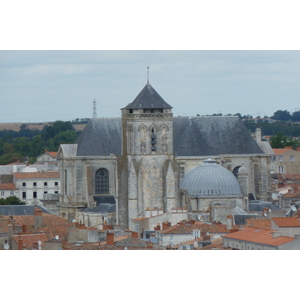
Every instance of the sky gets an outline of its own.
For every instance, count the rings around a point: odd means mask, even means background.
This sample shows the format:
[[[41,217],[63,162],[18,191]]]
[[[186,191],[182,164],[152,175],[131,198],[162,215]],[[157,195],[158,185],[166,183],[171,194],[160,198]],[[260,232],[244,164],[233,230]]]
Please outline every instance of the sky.
[[[251,6],[236,0],[220,1],[185,1],[185,5],[177,1],[161,1],[143,2],[134,0],[102,2],[87,0],[83,6],[77,1],[54,1],[44,7],[39,1],[30,0],[26,2],[17,0],[18,10],[14,10],[16,2],[2,4],[0,23],[2,30],[0,49],[0,123],[11,122],[44,122],[60,120],[69,121],[79,118],[91,118],[93,114],[93,99],[97,104],[97,117],[120,117],[120,109],[132,102],[147,82],[147,67],[149,66],[150,85],[172,106],[174,116],[210,115],[215,113],[270,116],[277,110],[287,110],[292,113],[300,108],[300,54],[297,28],[299,24],[297,10],[292,1],[286,0],[284,7],[280,1],[251,1]]]
[[[1,103],[0,122],[41,122],[61,120],[70,121],[79,118],[91,118],[93,113],[93,100],[96,99],[97,117],[119,117],[121,108],[132,102],[147,82],[147,66],[149,66],[149,81],[154,88],[173,109],[174,116],[191,116],[218,113],[225,115],[238,113],[256,116],[270,116],[278,109],[291,111],[300,110],[300,51],[214,50],[57,50],[13,50],[0,51],[0,99]]]

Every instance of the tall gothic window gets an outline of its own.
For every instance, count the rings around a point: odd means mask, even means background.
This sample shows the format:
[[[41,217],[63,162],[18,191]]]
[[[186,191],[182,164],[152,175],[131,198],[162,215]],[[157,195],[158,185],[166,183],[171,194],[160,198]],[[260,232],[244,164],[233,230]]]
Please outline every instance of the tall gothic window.
[[[109,174],[107,170],[102,168],[98,170],[97,170],[95,178],[95,194],[109,194]]]

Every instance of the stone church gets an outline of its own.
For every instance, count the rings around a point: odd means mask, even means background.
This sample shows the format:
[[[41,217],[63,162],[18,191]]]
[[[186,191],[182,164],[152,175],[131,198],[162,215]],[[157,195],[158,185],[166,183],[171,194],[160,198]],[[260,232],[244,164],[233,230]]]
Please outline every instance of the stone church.
[[[248,195],[258,199],[267,200],[270,180],[269,176],[271,150],[267,144],[261,141],[261,135],[258,129],[254,138],[248,131],[237,116],[217,116],[173,117],[172,106],[164,100],[148,82],[132,102],[121,109],[121,118],[94,118],[89,121],[75,144],[62,144],[59,149],[58,156],[61,172],[61,194],[59,204],[60,214],[67,218],[73,217],[75,213],[84,209],[92,209],[103,203],[116,204],[116,223],[123,228],[132,228],[132,220],[145,216],[147,210],[158,209],[166,214],[173,209],[185,207],[189,211],[207,211],[213,202],[221,206],[240,206],[247,211]],[[196,195],[190,194],[184,183],[188,174],[206,163],[215,169],[207,172],[203,168],[193,176],[193,186],[199,186],[205,176],[207,182],[217,182],[214,178],[220,178],[218,185]],[[234,195],[226,195],[229,185],[237,185],[232,180],[239,183]],[[229,184],[224,178],[230,178]]]

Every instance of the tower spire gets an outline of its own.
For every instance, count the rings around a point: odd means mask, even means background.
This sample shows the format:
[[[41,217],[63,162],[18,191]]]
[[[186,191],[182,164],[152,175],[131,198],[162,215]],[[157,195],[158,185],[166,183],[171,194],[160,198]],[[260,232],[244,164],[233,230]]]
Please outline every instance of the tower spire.
[[[147,84],[149,84],[149,66],[147,66]]]

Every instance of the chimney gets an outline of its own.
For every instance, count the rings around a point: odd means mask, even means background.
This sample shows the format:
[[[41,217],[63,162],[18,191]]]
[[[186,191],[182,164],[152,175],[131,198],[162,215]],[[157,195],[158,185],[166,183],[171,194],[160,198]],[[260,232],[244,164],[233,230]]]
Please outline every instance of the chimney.
[[[8,239],[9,249],[12,249],[12,237],[15,233],[13,226],[14,225],[8,225]]]
[[[201,237],[205,237],[206,236],[206,232],[205,231],[201,231],[200,235]]]
[[[162,229],[165,230],[169,228],[170,227],[170,223],[167,221],[166,221],[162,223]]]
[[[226,221],[226,226],[227,230],[229,230],[233,228],[233,216],[232,215],[228,215]]]
[[[23,224],[25,225],[22,225],[22,232],[25,233],[27,232],[27,225]]]
[[[263,216],[263,218],[267,218],[269,214],[269,208],[265,207],[264,207],[262,212],[263,214],[262,218]]]
[[[261,139],[261,129],[260,128],[256,128],[255,139],[257,141],[261,141],[262,137]]]
[[[156,227],[154,227],[154,230],[158,230],[157,231],[161,230],[161,227],[159,223],[158,222]]]
[[[107,246],[114,246],[114,232],[107,232],[106,237]]]
[[[23,250],[23,240],[21,236],[19,236],[18,246],[18,250]]]
[[[203,241],[210,241],[210,236],[203,236]]]
[[[42,210],[40,208],[36,207],[35,206],[34,212],[34,216],[42,216]]]
[[[34,210],[34,229],[36,229],[37,230],[42,228],[42,211],[41,209],[36,207]]]
[[[134,238],[138,238],[138,232],[136,232],[132,231],[131,233],[131,237]]]

